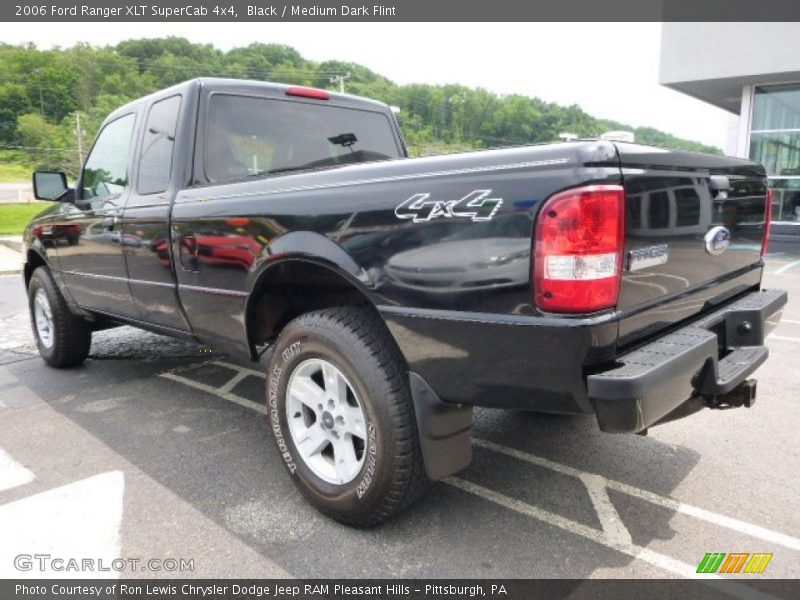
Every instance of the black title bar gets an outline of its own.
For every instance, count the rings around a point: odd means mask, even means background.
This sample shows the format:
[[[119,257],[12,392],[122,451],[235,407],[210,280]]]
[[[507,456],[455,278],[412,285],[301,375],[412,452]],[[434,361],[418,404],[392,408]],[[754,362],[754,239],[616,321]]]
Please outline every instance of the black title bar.
[[[0,597],[4,600],[197,600],[454,600],[458,599],[507,600],[522,600],[570,598],[576,600],[618,600],[630,598],[691,598],[695,600],[726,600],[732,596],[745,598],[758,596],[782,599],[797,598],[800,591],[800,580],[783,580],[755,578],[750,580],[697,579],[693,580],[628,580],[596,579],[592,580],[514,579],[493,580],[481,579],[387,579],[365,580],[326,579],[322,580],[162,579],[139,580],[77,579],[0,580]]]
[[[642,0],[549,0],[543,1],[505,0],[261,0],[162,0],[155,2],[140,0],[11,0],[0,3],[0,21],[50,22],[69,21],[156,22],[160,21],[203,22],[223,21],[232,22],[328,21],[333,22],[415,22],[592,21],[800,21],[800,3],[796,0]]]

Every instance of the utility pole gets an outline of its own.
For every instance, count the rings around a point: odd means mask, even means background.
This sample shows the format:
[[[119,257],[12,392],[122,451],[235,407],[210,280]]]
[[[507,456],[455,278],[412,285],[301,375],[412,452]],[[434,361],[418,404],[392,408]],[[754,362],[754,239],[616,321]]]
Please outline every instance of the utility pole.
[[[43,94],[42,85],[41,75],[42,69],[37,67],[33,72],[33,73],[37,74],[37,79],[39,91],[40,109],[40,115],[44,118]]]
[[[77,110],[75,113],[76,121],[76,126],[75,130],[77,141],[78,162],[79,170],[82,166],[83,162],[83,131],[81,127],[80,118],[80,114]]]
[[[341,74],[330,77],[330,82],[339,85],[339,89],[340,93],[345,93],[345,81],[350,78],[350,72]]]

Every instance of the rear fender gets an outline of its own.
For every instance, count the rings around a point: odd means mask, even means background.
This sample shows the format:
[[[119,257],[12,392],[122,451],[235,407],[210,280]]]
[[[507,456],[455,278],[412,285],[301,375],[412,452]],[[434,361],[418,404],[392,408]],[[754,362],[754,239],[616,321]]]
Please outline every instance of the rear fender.
[[[260,301],[268,278],[274,273],[276,268],[287,263],[305,262],[328,270],[348,286],[362,295],[371,305],[375,304],[370,291],[371,280],[367,272],[363,269],[338,245],[324,236],[310,232],[293,232],[276,239],[266,247],[252,268],[248,283],[248,296],[245,311],[245,320],[249,324]],[[255,360],[257,354],[256,343],[253,337],[253,328],[248,325],[246,342],[252,356]]]
[[[357,264],[349,254],[340,246],[328,238],[318,233],[303,231],[297,231],[281,236],[272,241],[264,250],[252,268],[249,284],[250,293],[257,289],[261,279],[268,269],[278,262],[289,258],[311,260],[345,274],[363,287],[371,287],[372,282],[367,272]]]

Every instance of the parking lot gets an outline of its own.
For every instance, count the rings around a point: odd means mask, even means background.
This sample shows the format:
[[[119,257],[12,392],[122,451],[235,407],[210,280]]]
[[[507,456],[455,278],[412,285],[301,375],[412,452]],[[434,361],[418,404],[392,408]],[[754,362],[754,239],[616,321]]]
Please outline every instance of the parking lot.
[[[370,530],[348,529],[314,512],[294,488],[274,447],[263,413],[263,377],[257,365],[244,365],[198,346],[126,328],[96,333],[90,360],[81,368],[59,371],[47,368],[35,354],[20,276],[0,277],[0,532],[0,577],[41,576],[39,571],[19,572],[13,558],[21,553],[100,559],[192,559],[194,568],[187,572],[126,566],[122,573],[55,573],[60,576],[323,577],[557,577],[570,578],[691,577],[707,552],[774,553],[764,574],[722,577],[800,578],[800,497],[798,493],[800,405],[800,255],[772,250],[764,286],[790,289],[789,303],[780,326],[768,339],[771,357],[757,373],[759,396],[753,409],[701,412],[689,418],[651,429],[648,436],[602,434],[592,418],[476,410],[474,430],[474,462],[466,471],[435,485],[421,502],[386,525]]]

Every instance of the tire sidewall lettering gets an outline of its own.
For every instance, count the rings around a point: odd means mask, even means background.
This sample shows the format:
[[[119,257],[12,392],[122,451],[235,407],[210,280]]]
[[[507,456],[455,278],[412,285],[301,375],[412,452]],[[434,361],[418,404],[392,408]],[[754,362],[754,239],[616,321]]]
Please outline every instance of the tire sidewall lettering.
[[[282,351],[281,356],[284,365],[292,358],[296,355],[302,351],[302,344],[298,341],[294,342]]]
[[[367,442],[365,466],[363,470],[363,474],[361,480],[356,487],[356,495],[359,500],[366,494],[373,480],[377,464],[377,429],[371,421],[368,425],[368,438]]]
[[[280,453],[288,469],[292,475],[296,475],[297,465],[290,451],[283,432],[278,404],[278,398],[281,386],[281,379],[285,370],[283,366],[276,364],[270,373],[267,395],[268,411],[270,424]],[[281,357],[284,363],[294,355],[300,351],[301,347],[299,342],[295,342],[284,350]],[[291,350],[290,354],[286,355]]]

